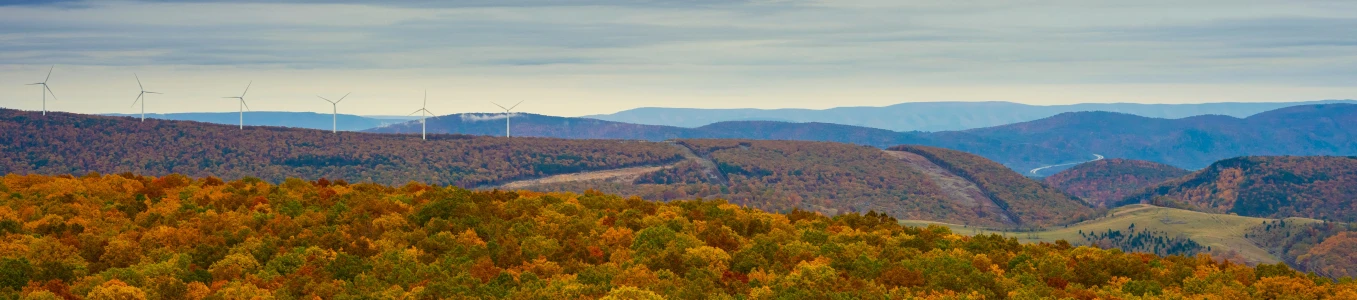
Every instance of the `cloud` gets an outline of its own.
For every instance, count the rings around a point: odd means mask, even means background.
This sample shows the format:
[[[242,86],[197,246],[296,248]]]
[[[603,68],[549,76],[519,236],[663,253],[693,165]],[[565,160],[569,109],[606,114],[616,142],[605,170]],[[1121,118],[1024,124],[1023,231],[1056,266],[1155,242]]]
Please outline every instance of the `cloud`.
[[[476,114],[461,114],[460,117],[463,122],[478,122],[485,121],[502,120],[508,117],[515,117],[519,116],[519,113],[512,113],[507,115],[502,113],[498,114],[493,113],[485,114]]]
[[[1357,81],[1357,36],[1357,4],[1349,1],[1280,2],[1243,0],[1101,2],[1079,1],[1011,1],[979,2],[867,0],[716,1],[644,0],[589,0],[339,1],[12,1],[0,7],[0,67],[0,72],[26,72],[28,66],[53,64],[109,69],[158,68],[205,80],[248,72],[318,76],[306,80],[342,82],[339,86],[374,82],[344,74],[380,74],[400,77],[382,81],[387,84],[423,80],[434,86],[456,86],[468,93],[492,98],[567,95],[577,101],[611,101],[608,107],[716,105],[769,106],[879,105],[914,99],[913,86],[991,89],[1000,86],[1112,85],[1314,86],[1344,88]],[[586,114],[614,108],[559,104],[564,114]],[[983,100],[1045,101],[1053,95],[1001,95]],[[789,100],[789,95],[858,95],[833,101]],[[1112,99],[1126,91],[1107,89],[1102,93]],[[27,92],[0,90],[0,97]],[[0,76],[22,78],[26,73],[11,73]],[[480,86],[463,87],[470,80]]]

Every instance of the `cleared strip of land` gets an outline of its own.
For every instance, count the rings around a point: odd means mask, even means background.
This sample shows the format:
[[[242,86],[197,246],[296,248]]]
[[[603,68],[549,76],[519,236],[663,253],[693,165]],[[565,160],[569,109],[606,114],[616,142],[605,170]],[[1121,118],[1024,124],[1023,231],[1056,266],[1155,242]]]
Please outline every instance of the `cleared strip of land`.
[[[596,171],[565,174],[557,175],[534,179],[515,181],[499,186],[499,188],[506,189],[521,189],[537,185],[555,183],[606,179],[627,180],[632,180],[641,175],[658,171],[669,166],[650,166],[648,167],[634,167]]]

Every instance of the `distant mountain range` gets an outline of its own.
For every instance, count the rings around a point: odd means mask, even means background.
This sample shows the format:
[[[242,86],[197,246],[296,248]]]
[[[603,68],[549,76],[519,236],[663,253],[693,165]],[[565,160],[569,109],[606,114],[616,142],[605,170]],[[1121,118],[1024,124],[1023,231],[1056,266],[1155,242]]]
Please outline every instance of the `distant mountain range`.
[[[1357,127],[1343,124],[1357,124],[1357,104],[1312,104],[1282,108],[1242,118],[1219,115],[1207,115],[1176,119],[1152,118],[1114,112],[1079,112],[1065,113],[1039,120],[973,130],[933,132],[898,132],[867,127],[822,123],[795,123],[768,121],[729,121],[693,128],[635,124],[580,118],[555,117],[529,114],[516,114],[512,119],[513,135],[564,138],[657,140],[702,138],[827,141],[867,145],[883,148],[905,144],[933,146],[975,153],[1022,172],[1038,167],[1089,160],[1096,154],[1108,157],[1147,160],[1187,169],[1200,169],[1215,161],[1238,156],[1261,155],[1357,155]],[[428,132],[482,135],[504,135],[503,114],[459,114],[428,119]],[[368,130],[385,133],[419,133],[419,122],[407,122]],[[1058,172],[1062,168],[1051,168],[1043,174]]]
[[[246,112],[244,118],[245,126],[273,126],[329,130],[336,126],[339,131],[357,131],[411,120],[415,117],[391,116],[363,116],[343,114],[339,114],[337,122],[333,120],[331,114],[325,114],[309,112],[259,112]],[[147,118],[170,120],[195,121],[209,123],[234,125],[240,123],[240,116],[238,112],[204,112],[202,113],[186,113],[146,114]],[[109,116],[130,116],[139,117],[139,114],[105,114]]]
[[[1091,111],[1117,112],[1153,118],[1175,119],[1208,114],[1226,115],[1241,118],[1269,110],[1298,105],[1336,103],[1357,103],[1357,100],[1326,100],[1303,102],[1231,103],[1178,104],[1094,103],[1042,106],[1006,102],[926,102],[904,103],[881,107],[839,107],[821,110],[807,109],[707,109],[685,108],[637,108],[611,114],[592,115],[584,117],[609,121],[650,125],[660,125],[693,128],[724,121],[767,121],[832,123],[902,131],[938,131],[961,130],[997,126],[1040,119],[1068,112]]]
[[[1036,121],[963,131],[968,134],[1002,145],[1024,145],[1037,152],[1000,151],[995,147],[958,149],[979,154],[1006,163],[1019,161],[1024,157],[1041,156],[1064,157],[1068,160],[1076,160],[1091,154],[1099,154],[1111,158],[1121,158],[1153,161],[1187,169],[1200,169],[1218,160],[1242,156],[1279,155],[1357,155],[1357,121],[1357,104],[1320,104],[1288,107],[1269,111],[1244,118],[1215,115],[1208,115],[1177,119],[1162,119],[1107,112],[1089,112],[1067,113]]]

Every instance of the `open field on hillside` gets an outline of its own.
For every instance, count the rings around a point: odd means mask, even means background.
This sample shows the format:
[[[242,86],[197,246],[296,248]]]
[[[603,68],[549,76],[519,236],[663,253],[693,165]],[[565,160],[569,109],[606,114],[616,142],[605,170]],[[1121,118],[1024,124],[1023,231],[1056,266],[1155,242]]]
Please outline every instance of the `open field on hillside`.
[[[598,171],[582,172],[556,175],[540,178],[516,181],[501,185],[499,188],[504,189],[522,189],[536,185],[558,183],[581,181],[616,179],[622,182],[629,182],[641,175],[662,170],[673,165],[666,166],[631,167]]]
[[[939,225],[949,227],[955,232],[968,235],[977,234],[1000,234],[1017,238],[1020,242],[1052,242],[1058,240],[1065,240],[1078,245],[1083,240],[1079,233],[1102,232],[1109,230],[1125,230],[1133,224],[1137,230],[1146,230],[1166,232],[1170,235],[1185,237],[1215,249],[1235,250],[1249,263],[1276,263],[1280,260],[1244,237],[1244,233],[1250,229],[1272,219],[1220,214],[1213,214],[1141,204],[1122,207],[1109,212],[1107,216],[1092,220],[1066,226],[1031,232],[1002,231],[937,222],[908,220],[900,222],[905,225],[918,226]],[[1287,223],[1301,224],[1322,222],[1320,220],[1301,218],[1286,218]]]

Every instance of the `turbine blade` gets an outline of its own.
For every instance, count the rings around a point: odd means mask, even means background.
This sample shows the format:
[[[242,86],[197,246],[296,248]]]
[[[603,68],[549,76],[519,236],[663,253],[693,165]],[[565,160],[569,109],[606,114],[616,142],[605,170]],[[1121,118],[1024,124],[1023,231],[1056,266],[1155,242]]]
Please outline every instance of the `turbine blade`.
[[[428,113],[436,118],[439,115],[435,113],[426,109],[423,110],[423,111]]]
[[[522,103],[523,103],[523,101],[519,101],[519,102],[507,109],[506,110],[510,111],[515,108]]]
[[[336,103],[335,102],[328,99],[320,96],[318,94],[317,97],[325,101],[334,104],[332,103]]]
[[[424,92],[424,99],[422,108],[426,108],[427,106],[427,88]]]
[[[137,80],[139,87],[140,90],[144,91],[144,87],[140,81],[139,80],[139,75],[138,77],[136,73],[134,73],[134,76]]]
[[[47,84],[44,83],[42,86],[50,94],[55,101],[57,98],[54,93]]]
[[[252,85],[252,81],[251,80],[248,84],[247,82],[247,87],[246,87],[244,92],[242,93],[241,97],[245,96],[248,91],[249,87]]]
[[[49,80],[53,70],[54,70],[54,65],[50,68],[49,69],[49,73],[48,73],[46,78],[44,79],[43,83],[45,83]]]
[[[240,103],[244,106],[246,110],[251,110],[247,103],[247,102],[244,101],[243,98],[240,101]]]
[[[141,100],[144,95],[144,92],[143,92],[139,94],[134,101],[129,107],[133,107]]]
[[[499,107],[507,112],[509,109],[504,107],[504,106],[498,104],[494,102],[490,102],[494,105]]]
[[[417,113],[419,113],[423,111],[426,111],[422,109],[418,110],[417,110],[407,115],[413,115]]]
[[[349,93],[347,93],[336,101],[334,103],[336,104],[343,101],[347,96],[351,94],[351,92]]]

